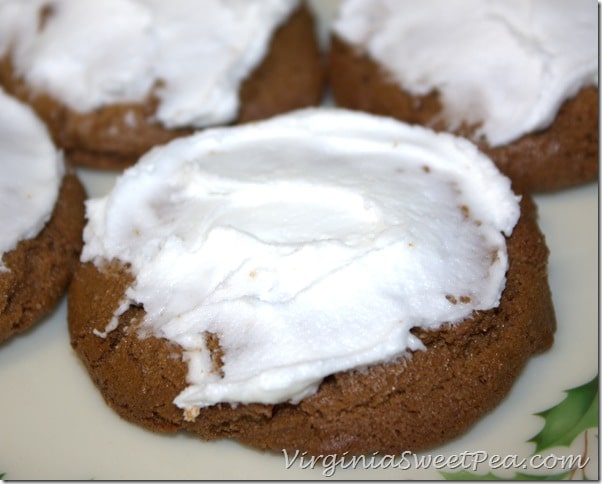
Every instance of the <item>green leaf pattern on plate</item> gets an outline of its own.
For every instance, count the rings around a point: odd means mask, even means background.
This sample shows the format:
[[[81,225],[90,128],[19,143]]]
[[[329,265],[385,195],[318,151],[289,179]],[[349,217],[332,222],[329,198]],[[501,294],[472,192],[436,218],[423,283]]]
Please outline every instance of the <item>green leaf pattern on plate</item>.
[[[545,423],[541,431],[527,442],[533,442],[536,446],[532,455],[540,453],[545,450],[557,447],[570,447],[577,437],[585,433],[587,439],[587,429],[598,428],[599,378],[597,374],[592,380],[578,387],[572,388],[566,391],[566,397],[555,406],[536,414],[544,419]],[[440,472],[446,480],[509,480],[497,476],[490,472],[484,476],[465,471],[452,473]],[[559,480],[573,477],[576,469],[569,469],[568,471],[558,474],[552,474],[545,476],[516,473],[511,480]]]
[[[598,375],[589,382],[581,386],[568,390],[566,398],[556,406],[537,414],[545,419],[545,427],[534,437],[528,441],[536,443],[535,453],[539,453],[544,450],[559,446],[569,447],[575,439],[588,428],[598,427],[598,402],[599,398],[598,387]]]

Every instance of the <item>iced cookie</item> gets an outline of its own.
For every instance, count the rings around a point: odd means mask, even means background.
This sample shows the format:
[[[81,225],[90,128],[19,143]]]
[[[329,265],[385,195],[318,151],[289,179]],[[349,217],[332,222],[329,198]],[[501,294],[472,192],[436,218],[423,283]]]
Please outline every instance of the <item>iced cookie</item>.
[[[205,439],[232,438],[261,449],[325,453],[396,452],[429,448],[459,435],[502,400],[530,356],[552,345],[555,320],[547,279],[547,248],[536,222],[536,208],[527,196],[521,203],[495,165],[466,140],[385,118],[345,110],[309,109],[247,126],[217,129],[177,140],[149,153],[119,178],[111,194],[89,201],[81,262],[69,293],[68,317],[72,343],[108,404],[124,418],[156,431],[188,430]]]
[[[27,329],[52,310],[64,293],[79,259],[82,243],[82,231],[84,223],[84,190],[72,171],[65,167],[62,154],[55,148],[45,127],[29,107],[10,97],[0,89],[0,224],[2,228],[0,235],[0,342]]]
[[[152,0],[62,0],[25,2],[5,0],[0,3],[0,82],[9,91],[32,105],[49,126],[56,142],[76,164],[99,168],[121,169],[131,164],[150,148],[198,129],[260,119],[293,109],[317,104],[321,100],[323,87],[323,67],[315,32],[313,15],[305,3],[294,0],[208,0],[200,3],[195,0],[172,1]]]
[[[522,191],[551,191],[595,180],[598,176],[598,4],[591,0],[565,2],[561,0],[499,1],[464,0],[451,2],[440,0],[413,1],[363,0],[345,0],[332,26],[332,45],[330,59],[330,78],[337,105],[395,117],[402,120],[468,136],[513,180],[515,188]]]

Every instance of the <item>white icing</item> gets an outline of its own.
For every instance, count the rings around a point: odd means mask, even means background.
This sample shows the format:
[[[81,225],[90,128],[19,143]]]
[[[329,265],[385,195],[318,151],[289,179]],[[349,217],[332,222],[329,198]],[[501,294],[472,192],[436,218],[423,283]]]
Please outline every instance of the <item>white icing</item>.
[[[0,0],[0,56],[12,47],[12,57],[17,73],[35,88],[47,92],[76,111],[87,112],[106,104],[143,101],[155,86],[160,101],[156,117],[167,128],[187,126],[201,127],[235,120],[239,104],[238,93],[240,84],[262,60],[274,30],[281,24],[298,4],[298,0],[204,0],[201,5],[197,0],[30,0]],[[39,11],[44,6],[51,6],[52,12],[43,27],[39,27]]]
[[[20,241],[35,237],[49,219],[55,204],[63,174],[62,154],[54,147],[46,128],[30,108],[8,95],[0,88],[0,227],[0,256],[14,249]],[[3,263],[0,257],[0,270],[7,270]]]
[[[547,127],[554,119],[561,104],[585,86],[597,84],[598,60],[598,9],[596,0],[420,0],[345,0],[333,25],[333,31],[349,43],[362,47],[380,64],[385,67],[402,88],[416,95],[424,95],[435,89],[439,90],[444,108],[443,117],[452,131],[465,121],[471,124],[483,122],[477,134],[485,137],[491,146],[504,145],[524,135]]]
[[[82,260],[98,263],[115,259],[128,263],[135,278],[117,315],[130,304],[143,304],[146,314],[141,334],[152,334],[182,345],[189,367],[188,386],[174,402],[185,410],[221,402],[265,402],[296,401],[313,392],[324,377],[335,372],[390,359],[423,346],[409,331],[414,326],[431,328],[465,319],[474,310],[496,307],[504,287],[507,260],[504,234],[511,233],[519,215],[518,198],[511,191],[509,182],[470,142],[385,118],[335,109],[309,109],[247,126],[212,129],[153,150],[120,177],[109,196],[88,201]],[[204,333],[217,334],[223,351],[223,376],[213,373]],[[452,304],[450,297],[469,296],[470,302]],[[100,335],[115,328],[116,317],[107,328],[97,328]]]

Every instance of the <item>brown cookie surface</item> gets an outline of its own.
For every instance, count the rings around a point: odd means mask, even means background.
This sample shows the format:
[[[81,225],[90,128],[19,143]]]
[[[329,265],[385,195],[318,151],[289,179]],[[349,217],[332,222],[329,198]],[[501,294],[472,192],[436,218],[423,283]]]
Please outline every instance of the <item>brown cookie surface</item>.
[[[536,192],[552,191],[595,180],[598,176],[598,87],[587,87],[563,104],[554,122],[544,130],[526,135],[507,145],[492,148],[484,141],[473,139],[480,149],[490,156],[500,170],[512,179],[514,187],[519,191]],[[329,76],[335,101],[339,106],[393,117],[409,123],[425,125],[437,130],[445,130],[440,120],[442,108],[437,91],[421,97],[414,96],[400,88],[380,65],[360,50],[333,35],[331,46],[329,65]],[[462,126],[456,134],[471,137],[474,127]]]
[[[73,172],[69,172],[64,177],[52,216],[40,233],[34,238],[20,242],[17,247],[3,256],[3,261],[9,271],[0,271],[0,342],[5,340],[16,334],[24,331],[38,321],[53,309],[65,292],[78,262],[82,246],[82,232],[84,224],[84,205],[85,193],[83,187]]]
[[[8,54],[0,62],[0,84],[11,94],[30,104],[49,127],[55,143],[65,151],[74,164],[87,167],[120,170],[135,163],[140,156],[152,147],[190,133],[192,129],[168,129],[153,120],[158,101],[152,96],[144,103],[119,104],[104,107],[89,113],[77,113],[44,93],[35,92],[20,78],[15,76]],[[313,15],[307,6],[303,4],[274,33],[267,53],[262,62],[243,83],[240,90],[241,105],[237,123],[266,118],[294,109],[318,104],[322,98],[324,86],[324,69],[316,35]]]
[[[295,405],[289,403],[273,405],[255,404],[233,406],[221,404],[202,409],[198,415],[186,415],[171,402],[186,386],[187,367],[179,347],[162,339],[138,336],[137,327],[145,313],[142,307],[132,307],[120,317],[118,327],[103,338],[94,333],[105,329],[131,281],[126,268],[114,262],[100,270],[91,263],[82,264],[76,271],[69,293],[68,318],[72,346],[85,365],[108,405],[124,418],[152,430],[170,432],[185,430],[198,434],[203,439],[232,438],[253,447],[280,452],[284,449],[318,454],[343,453],[358,454],[375,452],[398,453],[408,450],[416,451],[437,446],[461,434],[502,400],[530,357],[551,347],[556,322],[547,280],[547,247],[536,221],[536,207],[529,197],[523,197],[521,218],[508,241],[509,266],[506,285],[499,308],[474,314],[470,320],[435,331],[416,331],[427,349],[389,363],[335,374],[326,378],[316,393]]]

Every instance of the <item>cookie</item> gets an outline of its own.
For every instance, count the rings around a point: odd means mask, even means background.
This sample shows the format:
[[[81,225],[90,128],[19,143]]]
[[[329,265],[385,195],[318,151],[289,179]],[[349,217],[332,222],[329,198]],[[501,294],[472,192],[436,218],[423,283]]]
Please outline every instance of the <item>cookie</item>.
[[[202,9],[194,2],[150,2],[145,0],[100,2],[86,0],[81,2],[60,1],[23,3],[6,1],[0,7],[0,28],[7,33],[0,38],[0,82],[9,92],[31,104],[48,125],[56,142],[75,164],[94,168],[121,169],[132,164],[147,150],[175,138],[209,126],[248,122],[321,102],[324,85],[324,68],[316,36],[313,14],[305,3],[292,0],[255,1],[232,3],[216,0],[205,2]]]
[[[334,98],[339,106],[376,113],[469,137],[495,161],[500,170],[512,179],[517,190],[537,192],[552,191],[596,180],[598,176],[598,159],[597,12],[595,3],[584,1],[570,4],[544,1],[518,2],[440,2],[436,0],[421,2],[419,8],[412,2],[399,2],[350,0],[343,3],[333,25],[329,73]]]
[[[555,318],[547,280],[547,246],[536,222],[536,208],[529,196],[517,197],[492,162],[465,139],[380,117],[338,109],[309,109],[246,126],[215,129],[174,141],[148,154],[122,175],[109,195],[88,202],[83,254],[68,295],[68,321],[72,345],[108,405],[125,419],[159,432],[190,431],[205,439],[233,438],[254,448],[315,454],[417,451],[439,445],[464,432],[503,399],[531,356],[552,346]]]
[[[84,224],[84,189],[72,170],[67,168],[66,172],[60,152],[54,147],[44,126],[29,107],[20,103],[0,90],[0,218],[3,228],[0,240],[0,342],[27,329],[52,310],[64,294],[77,264],[82,245],[82,231]]]

